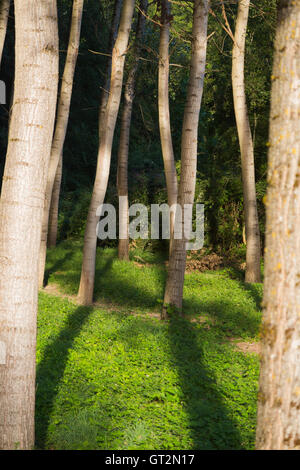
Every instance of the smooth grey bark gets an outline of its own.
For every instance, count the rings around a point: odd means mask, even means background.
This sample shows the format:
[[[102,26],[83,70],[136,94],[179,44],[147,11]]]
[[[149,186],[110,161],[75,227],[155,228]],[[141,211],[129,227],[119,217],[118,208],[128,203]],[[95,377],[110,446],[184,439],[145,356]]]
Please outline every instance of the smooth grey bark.
[[[84,241],[82,270],[78,295],[78,301],[83,304],[87,305],[92,303],[93,298],[95,271],[97,236],[96,230],[99,217],[97,214],[97,210],[104,201],[107,187],[110,168],[112,145],[117,116],[119,108],[122,89],[124,66],[135,3],[135,0],[124,0],[123,5],[119,29],[112,56],[112,64],[109,99],[107,105],[105,113],[103,131],[101,135],[98,153],[97,168],[93,191],[87,219]]]
[[[175,164],[172,140],[170,119],[169,100],[169,52],[170,30],[171,6],[169,0],[161,0],[161,17],[160,36],[159,59],[158,94],[159,123],[161,144],[168,197],[168,204],[170,208],[177,203],[177,195],[178,191],[177,176]],[[172,240],[172,235],[174,228],[174,212],[170,212],[170,240]],[[171,251],[171,242],[170,249]]]
[[[0,409],[0,449],[32,449],[34,444],[35,375],[36,325],[38,285],[38,259],[47,171],[49,163],[57,97],[58,75],[58,39],[56,1],[48,0],[41,2],[37,0],[15,0],[16,62],[13,106],[8,139],[8,145],[0,203]]]
[[[8,19],[10,6],[10,0],[1,0],[0,3],[0,64],[1,64],[4,45],[6,36]]]
[[[57,242],[58,222],[59,203],[61,183],[62,179],[62,173],[63,159],[61,154],[58,165],[53,186],[50,208],[48,229],[48,233],[47,246],[50,247],[55,247]]]
[[[244,74],[245,50],[245,44],[249,11],[250,0],[239,0],[232,56],[232,80],[234,107],[240,147],[241,157],[243,187],[244,209],[246,238],[247,242],[246,249],[246,266],[245,281],[250,283],[261,282],[260,257],[261,246],[260,245],[260,234],[258,218],[255,181],[255,174],[254,151],[246,100]]]
[[[256,448],[260,450],[300,450],[300,421],[299,417],[300,403],[300,281],[300,140],[299,125],[300,103],[300,1],[285,0],[279,3],[272,81],[268,167],[268,186],[266,200],[266,235],[262,338],[262,353],[258,400],[258,410]]]
[[[117,180],[117,184],[118,196],[123,198],[122,203],[119,207],[119,219],[123,221],[121,225],[125,233],[119,234],[118,249],[118,255],[119,259],[129,260],[129,213],[128,190],[128,159],[132,110],[135,94],[136,79],[139,63],[139,56],[141,48],[141,42],[143,38],[148,4],[148,0],[140,0],[140,6],[141,10],[139,13],[136,34],[135,44],[133,54],[133,63],[129,71],[124,93],[124,103],[121,120],[121,128],[118,155]],[[141,13],[142,10],[145,14]]]
[[[105,119],[105,115],[106,107],[108,102],[110,89],[111,71],[112,61],[112,57],[108,57],[106,64],[105,77],[105,83],[102,91],[100,108],[99,109],[99,140],[101,140],[101,136],[103,131]],[[111,26],[110,31],[110,35],[108,45],[108,53],[111,54],[113,50],[117,36],[121,13],[123,0],[115,0]]]
[[[181,174],[178,195],[178,205],[181,206],[183,212],[184,204],[193,204],[194,200],[197,166],[197,147],[199,116],[203,91],[203,86],[206,61],[207,37],[207,28],[209,5],[209,0],[195,0],[194,5],[192,39],[192,47],[190,73],[187,97],[184,113],[181,148]],[[184,279],[186,260],[186,240],[184,234],[184,224],[182,218],[182,239],[172,239],[168,273],[164,297],[164,303],[162,313],[162,319],[167,318],[169,308],[174,308],[180,313],[182,309],[182,303]]]
[[[63,149],[68,123],[73,84],[75,69],[77,60],[80,41],[80,35],[84,0],[73,0],[72,18],[69,41],[66,61],[63,74],[57,111],[55,131],[53,139],[48,174],[46,190],[40,248],[39,271],[39,287],[43,286],[47,247],[49,213],[55,177],[59,161],[62,156]]]
[[[53,248],[56,244],[58,228],[58,213],[60,192],[60,188],[62,177],[62,155],[61,155],[55,178],[52,194],[49,217],[48,229],[48,238],[47,245]],[[108,48],[109,53],[111,54],[116,38],[120,17],[122,2],[122,0],[115,0],[109,41]],[[101,124],[108,100],[111,68],[111,57],[108,57],[105,75],[106,78],[104,88],[101,97],[101,103],[99,117],[99,134],[101,134]]]

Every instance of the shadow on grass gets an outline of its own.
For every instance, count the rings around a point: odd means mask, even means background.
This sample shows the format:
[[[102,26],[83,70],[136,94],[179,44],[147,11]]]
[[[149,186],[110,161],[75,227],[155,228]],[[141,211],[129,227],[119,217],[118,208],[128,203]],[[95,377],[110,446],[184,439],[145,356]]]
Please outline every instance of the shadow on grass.
[[[260,285],[245,283],[240,283],[241,287],[246,291],[250,293],[256,304],[256,308],[259,310],[261,310],[262,306],[262,289],[260,292]]]
[[[87,320],[92,310],[90,307],[78,307],[72,315],[68,319],[66,324],[60,333],[45,349],[42,360],[37,368],[37,373],[36,382],[37,386],[36,399],[36,445],[38,449],[44,449],[46,444],[47,435],[47,431],[49,423],[60,381],[63,377],[68,358],[69,352],[73,345],[74,341],[79,334],[83,326]]]
[[[172,317],[168,324],[169,339],[172,356],[172,363],[177,370],[188,416],[191,435],[195,449],[234,449],[241,448],[241,438],[235,424],[229,417],[213,373],[205,363],[201,335],[197,334],[196,327],[187,319]],[[61,333],[45,350],[43,359],[37,370],[37,437],[37,448],[45,448],[48,427],[59,384],[63,376],[68,357],[68,352],[71,348],[82,327],[88,318],[93,308],[79,307],[70,317]],[[147,284],[138,285],[138,277],[127,279],[113,265],[115,256],[112,254],[101,259],[101,266],[97,265],[95,288],[97,298],[101,297],[121,306],[126,305],[133,308],[151,309],[157,306],[157,298],[162,297],[165,272],[161,269],[154,270],[152,274],[159,291],[147,291]],[[215,328],[222,330],[221,337],[215,336],[215,340],[220,342],[224,340],[224,334],[238,337],[243,330],[255,335],[259,325],[259,318],[250,314],[247,306],[236,305],[231,300],[204,300],[200,298],[186,300],[185,306],[188,313],[207,314],[215,320]],[[58,277],[62,285],[77,285],[79,277],[78,272],[74,270]],[[254,297],[257,308],[260,303],[259,292],[244,284],[242,280],[235,278],[243,289]],[[62,266],[69,253],[58,265]],[[57,269],[55,264],[51,269],[52,273]]]
[[[68,261],[72,256],[72,251],[68,251],[63,257],[64,258],[57,259],[50,268],[45,269],[44,278],[43,287],[46,287],[48,283],[50,275],[53,273],[54,273],[63,267],[66,261]]]
[[[162,323],[166,329],[165,339],[170,345],[169,359],[171,368],[177,370],[178,384],[181,391],[180,396],[187,415],[187,430],[192,443],[191,449],[200,450],[208,450],[243,449],[242,438],[237,427],[228,412],[215,378],[214,372],[210,367],[204,354],[202,342],[207,332],[199,332],[193,323],[181,317],[172,316],[169,321]],[[137,334],[156,335],[157,324],[142,323],[142,319],[136,319],[134,325],[124,325],[119,332],[119,338],[131,348],[139,348]],[[220,343],[215,334],[206,339],[215,345]],[[151,369],[151,364],[149,364],[149,374]],[[162,376],[162,387],[164,385]]]
[[[227,272],[230,278],[238,282],[239,286],[245,291],[249,293],[255,302],[257,310],[261,310],[262,296],[262,283],[260,284],[256,284],[246,283],[244,280],[244,276],[243,271],[232,268],[227,270]]]
[[[193,448],[202,450],[241,449],[241,437],[237,428],[229,417],[225,406],[219,393],[214,375],[208,368],[203,359],[203,349],[201,343],[201,336],[197,334],[196,327],[187,320],[183,318],[172,316],[168,323],[169,339],[174,366],[176,367],[180,380],[180,384],[189,420],[190,433],[193,440]]]
[[[129,309],[140,309],[148,311],[160,311],[161,306],[160,301],[163,297],[163,293],[166,276],[166,270],[164,266],[138,268],[130,262],[120,262],[116,260],[114,252],[105,253],[101,251],[97,261],[95,283],[95,302],[109,302],[115,305]],[[258,333],[260,324],[260,306],[261,300],[260,285],[247,285],[243,282],[240,272],[230,269],[227,274],[230,278],[236,281],[241,291],[247,291],[249,300],[255,299],[256,312],[252,303],[243,303],[242,295],[237,303],[230,299],[230,285],[224,292],[225,298],[214,298],[214,296],[198,296],[197,291],[203,285],[206,292],[210,289],[210,281],[205,285],[203,280],[197,282],[192,292],[188,296],[184,293],[185,298],[183,302],[184,311],[187,317],[204,316],[208,315],[212,320],[216,328],[220,328],[228,336],[254,336]],[[54,273],[53,278],[66,292],[75,294],[78,288],[80,276],[80,266],[74,265],[71,270],[61,273]],[[187,278],[186,286],[189,291],[195,280]],[[216,279],[215,282],[223,282]],[[52,267],[50,272],[54,272]]]

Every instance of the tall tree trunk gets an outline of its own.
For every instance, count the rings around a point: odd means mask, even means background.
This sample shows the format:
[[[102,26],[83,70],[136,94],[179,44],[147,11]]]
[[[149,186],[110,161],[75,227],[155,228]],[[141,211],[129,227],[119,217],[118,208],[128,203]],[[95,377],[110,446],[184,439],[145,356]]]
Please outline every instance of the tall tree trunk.
[[[204,77],[206,61],[207,37],[207,28],[209,5],[209,0],[195,0],[194,4],[191,63],[186,105],[185,107],[183,124],[181,148],[181,175],[178,196],[178,203],[182,209],[182,213],[185,204],[193,204],[194,200],[197,166],[197,145],[199,116],[202,98]],[[182,302],[184,278],[186,259],[186,241],[184,235],[181,239],[172,239],[168,274],[164,298],[164,304],[162,314],[162,318],[168,317],[168,307],[175,308],[180,312],[182,308]],[[184,224],[182,219],[182,229]]]
[[[300,51],[299,47],[300,37],[300,1],[281,0],[279,7],[273,71],[273,82],[271,100],[270,127],[270,143],[268,169],[268,187],[266,201],[266,236],[262,339],[262,356],[258,405],[257,449],[276,450],[300,449],[300,421],[299,417],[300,401],[300,323],[299,319],[300,291],[300,170],[300,139],[299,135],[300,91]]]
[[[100,108],[99,109],[99,137],[100,141],[103,130],[105,130],[105,115],[106,107],[108,102],[110,89],[111,72],[112,62],[112,57],[108,57],[106,64],[105,77],[105,83],[102,91]],[[114,9],[113,13],[109,39],[108,46],[108,52],[111,56],[117,37],[119,24],[123,0],[115,0],[114,5]]]
[[[69,42],[65,67],[62,79],[60,95],[58,103],[56,126],[52,144],[50,162],[49,166],[45,199],[40,249],[39,272],[39,287],[43,287],[44,274],[46,258],[48,229],[49,214],[51,199],[55,177],[59,161],[62,155],[67,128],[68,123],[74,76],[80,40],[80,34],[84,0],[74,0],[73,5],[72,18]]]
[[[97,238],[96,228],[99,217],[96,214],[98,207],[103,203],[106,192],[110,168],[111,152],[113,139],[117,116],[119,108],[122,89],[124,65],[127,49],[133,14],[135,4],[135,0],[124,0],[118,34],[113,51],[109,100],[106,108],[104,120],[104,126],[100,142],[98,154],[97,168],[93,191],[87,219],[84,241],[82,270],[78,295],[78,300],[83,304],[88,304],[92,303],[93,297],[95,270],[95,265]]]
[[[246,253],[246,268],[245,281],[250,283],[261,282],[260,259],[260,235],[258,219],[255,182],[254,150],[248,114],[245,91],[244,74],[245,46],[250,0],[239,0],[238,9],[232,56],[232,81],[234,105],[240,148],[241,156],[244,204],[245,224],[247,244]]]
[[[47,243],[49,247],[53,247],[56,245],[58,226],[58,213],[61,181],[62,177],[62,155],[61,155],[55,178],[52,194],[49,217],[48,230],[48,241]],[[108,100],[111,69],[111,57],[108,57],[105,75],[106,79],[103,91],[102,91],[99,121],[99,132],[101,135],[101,124]],[[112,22],[108,47],[109,54],[111,54],[116,38],[119,22],[122,3],[122,0],[115,0]]]
[[[62,176],[62,171],[63,159],[61,154],[59,161],[57,169],[53,186],[51,201],[49,219],[48,232],[47,247],[55,247],[57,241],[58,221],[59,201]]]
[[[177,203],[177,176],[174,158],[170,121],[169,100],[169,42],[170,36],[169,29],[171,17],[171,8],[169,0],[161,0],[161,19],[160,36],[159,59],[158,95],[159,121],[160,134],[166,181],[168,197],[168,203],[169,207]],[[172,235],[174,227],[174,212],[170,212],[170,240],[172,240]],[[171,249],[171,242],[170,244],[170,251]]]
[[[0,0],[0,64],[1,64],[4,45],[6,36],[8,19],[10,6],[10,0]]]
[[[34,444],[35,372],[36,326],[38,283],[38,257],[46,181],[54,124],[57,95],[58,73],[58,39],[56,1],[15,0],[16,54],[14,100],[0,204],[0,398],[0,449],[31,449]]]
[[[135,93],[136,76],[139,63],[139,57],[145,25],[145,16],[140,11],[139,15],[136,34],[135,47],[133,52],[134,58],[133,64],[129,72],[124,94],[124,105],[122,113],[120,138],[118,156],[117,181],[118,196],[123,198],[122,203],[119,207],[119,216],[122,221],[122,225],[124,232],[119,236],[118,249],[118,255],[119,259],[129,259],[129,222],[128,183],[128,158],[131,120],[133,104]],[[140,3],[141,10],[146,14],[148,5],[148,0],[141,0]]]

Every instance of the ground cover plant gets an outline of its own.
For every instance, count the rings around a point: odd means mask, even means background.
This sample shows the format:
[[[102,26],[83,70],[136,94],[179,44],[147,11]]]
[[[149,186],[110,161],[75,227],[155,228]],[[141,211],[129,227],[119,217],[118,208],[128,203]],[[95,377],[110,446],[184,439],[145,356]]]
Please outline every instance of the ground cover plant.
[[[130,262],[118,261],[114,248],[98,249],[95,305],[88,307],[78,306],[73,297],[79,281],[81,252],[79,243],[68,241],[49,251],[47,264],[48,284],[40,294],[38,328],[37,363],[36,446],[42,449],[254,449],[259,359],[257,355],[239,350],[237,342],[257,342],[259,338],[261,285],[244,286],[238,271],[231,268],[187,274],[184,295],[185,319],[173,315],[167,323],[159,320],[160,303],[165,275],[165,265],[161,257],[150,252],[132,251]]]

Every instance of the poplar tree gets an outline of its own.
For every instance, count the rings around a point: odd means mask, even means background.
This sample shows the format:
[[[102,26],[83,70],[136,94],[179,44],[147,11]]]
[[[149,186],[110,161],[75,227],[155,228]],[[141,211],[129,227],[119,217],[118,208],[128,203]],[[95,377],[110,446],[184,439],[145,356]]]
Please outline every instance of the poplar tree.
[[[16,36],[15,57],[15,78],[14,95],[8,140],[8,146],[0,202],[0,449],[32,449],[34,444],[35,379],[36,361],[36,335],[38,280],[38,261],[47,172],[49,164],[57,98],[58,76],[58,38],[56,1],[15,0],[15,32]]]
[[[300,323],[299,319],[300,291],[300,145],[299,123],[300,103],[300,0],[280,0],[279,5],[272,80],[268,167],[268,186],[266,198],[266,233],[264,294],[263,301],[262,353],[258,400],[258,413],[256,447],[261,450],[300,450],[300,422],[299,418],[300,400]]]
[[[203,91],[204,76],[206,63],[207,37],[207,29],[209,5],[209,0],[195,0],[193,14],[192,45],[190,72],[186,103],[184,113],[181,147],[181,174],[178,195],[178,204],[181,208],[182,214],[184,214],[184,208],[185,204],[193,205],[194,201],[197,167],[197,153],[199,116]],[[167,317],[169,308],[174,308],[180,313],[182,309],[182,303],[184,279],[186,260],[186,241],[184,226],[184,217],[182,217],[181,224],[182,239],[172,239],[168,272],[167,280],[165,290],[162,314],[162,319]]]

